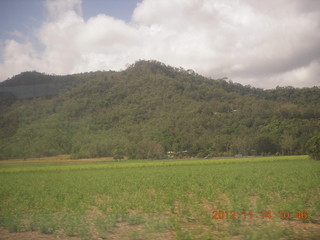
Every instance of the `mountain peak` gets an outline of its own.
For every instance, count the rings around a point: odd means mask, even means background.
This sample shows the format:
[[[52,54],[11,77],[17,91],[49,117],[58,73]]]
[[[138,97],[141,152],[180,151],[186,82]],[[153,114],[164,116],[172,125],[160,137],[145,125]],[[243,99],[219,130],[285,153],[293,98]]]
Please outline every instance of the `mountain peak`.
[[[197,75],[194,71],[190,69],[186,70],[181,67],[173,67],[169,65],[167,65],[159,61],[155,60],[139,60],[129,66],[126,70],[126,72],[138,72],[136,71],[148,72],[154,74],[164,74],[173,77],[177,75],[175,74],[182,73],[190,75]]]
[[[45,84],[53,80],[53,76],[47,75],[46,74],[35,71],[26,71],[14,76],[11,78],[1,83],[0,84],[3,87],[12,87],[24,85],[30,85]]]

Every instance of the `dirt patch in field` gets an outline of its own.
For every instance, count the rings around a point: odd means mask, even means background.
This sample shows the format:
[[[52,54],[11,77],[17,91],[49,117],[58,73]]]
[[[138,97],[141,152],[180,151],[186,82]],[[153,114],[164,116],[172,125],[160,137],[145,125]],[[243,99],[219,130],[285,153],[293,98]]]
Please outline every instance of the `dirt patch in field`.
[[[105,239],[110,240],[120,240],[141,239],[167,240],[172,240],[176,238],[175,233],[171,231],[159,232],[149,232],[145,230],[143,226],[139,225],[130,225],[126,223],[118,223],[116,228],[110,233],[106,234],[106,237],[100,237],[95,235],[88,238],[94,240],[94,239],[99,240]],[[37,232],[20,232],[12,233],[5,229],[0,228],[0,240],[81,240],[80,237],[56,236],[52,234],[45,234]]]
[[[7,230],[3,228],[0,228],[0,240],[59,240],[80,240],[80,238],[76,237],[72,237],[62,236],[64,237],[59,236],[55,236],[51,234],[44,234],[37,232],[21,232],[11,233]]]
[[[300,221],[296,220],[292,221],[282,220],[279,224],[279,226],[283,226],[288,228],[292,230],[295,234],[301,237],[301,239],[320,239],[320,225],[308,222],[310,223],[304,223]]]
[[[207,212],[211,212],[215,210],[219,211],[219,210],[228,209],[232,209],[232,206],[231,201],[227,195],[223,193],[221,194],[219,194],[216,199],[212,202],[210,202],[206,199],[203,199],[202,202],[202,206]],[[222,209],[221,206],[221,205],[226,206]]]
[[[252,208],[250,209],[256,209],[257,207],[257,200],[260,199],[260,196],[256,195],[251,195],[250,197],[250,201]]]
[[[166,230],[159,232],[150,232],[142,224],[129,224],[126,222],[118,222],[113,230],[106,232],[105,237],[100,237],[97,233],[91,232],[91,236],[87,239],[95,240],[99,240],[103,239],[112,240],[149,239],[160,240],[172,240],[177,238],[175,231]],[[272,226],[277,227],[277,226],[291,229],[294,234],[288,235],[288,238],[285,237],[281,239],[299,239],[320,239],[320,225],[312,223],[305,223],[298,221],[286,221],[282,220]],[[0,240],[14,240],[18,239],[21,240],[80,240],[80,237],[71,237],[63,235],[44,234],[37,232],[18,232],[12,233],[3,228],[0,228]],[[225,236],[225,232],[221,229],[220,231],[214,231],[206,225],[195,223],[183,223],[183,229],[184,229],[198,239],[202,239],[202,237],[209,236],[219,238]],[[227,234],[231,234],[230,239],[234,240],[238,240],[244,237],[241,233],[234,235],[230,232]],[[244,224],[244,226],[251,228],[252,227],[262,227],[273,223],[269,222],[261,225],[257,224],[253,224],[254,226]]]
[[[118,223],[117,226],[112,233],[108,234],[108,237],[105,239],[112,240],[124,240],[135,239],[139,239],[143,240],[144,239],[165,240],[169,240],[174,239],[176,238],[175,233],[171,231],[157,232],[150,232],[146,231],[144,227],[141,225],[129,225],[128,223],[122,222],[124,223]]]

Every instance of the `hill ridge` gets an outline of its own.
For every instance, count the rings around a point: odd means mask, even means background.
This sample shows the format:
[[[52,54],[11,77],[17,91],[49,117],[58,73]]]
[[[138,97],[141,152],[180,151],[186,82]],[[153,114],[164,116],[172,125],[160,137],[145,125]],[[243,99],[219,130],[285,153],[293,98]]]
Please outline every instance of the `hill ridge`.
[[[51,156],[61,154],[70,154],[75,158],[115,156],[120,158],[124,156],[131,158],[166,158],[169,151],[177,155],[184,155],[201,157],[212,156],[284,154],[306,154],[305,144],[311,136],[320,135],[320,87],[298,89],[287,87],[280,87],[273,90],[263,90],[221,79],[216,80],[203,77],[190,70],[171,67],[156,61],[137,61],[122,72],[102,71],[62,76],[49,76],[53,79],[59,79],[60,85],[56,85],[54,93],[15,98],[12,94],[0,94],[0,158],[5,159],[21,157]],[[33,88],[38,84],[26,86]],[[19,94],[25,94],[22,89]],[[39,79],[38,83],[46,80]]]

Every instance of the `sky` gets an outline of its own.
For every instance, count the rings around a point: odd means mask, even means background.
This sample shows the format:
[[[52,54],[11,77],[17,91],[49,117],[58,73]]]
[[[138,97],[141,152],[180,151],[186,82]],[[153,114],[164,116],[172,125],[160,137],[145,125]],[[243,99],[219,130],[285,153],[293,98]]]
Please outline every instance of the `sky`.
[[[77,0],[0,0],[0,82],[24,71],[37,71],[52,74],[67,74],[103,70],[121,70],[138,60],[157,60],[171,66],[191,69],[200,74],[215,79],[226,77],[234,82],[266,89],[274,88],[278,86],[311,87],[320,85],[320,0],[270,0],[266,1],[248,0]]]

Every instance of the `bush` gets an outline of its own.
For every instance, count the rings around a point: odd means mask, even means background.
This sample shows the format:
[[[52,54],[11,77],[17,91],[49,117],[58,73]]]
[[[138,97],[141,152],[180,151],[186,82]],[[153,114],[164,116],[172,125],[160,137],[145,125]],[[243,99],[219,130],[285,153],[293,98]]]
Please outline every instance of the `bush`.
[[[307,153],[309,154],[310,158],[316,160],[320,160],[320,136],[314,136],[307,141],[306,145]]]
[[[113,157],[115,160],[119,160],[124,159],[124,155],[123,150],[122,152],[119,148],[115,148],[113,151]]]

